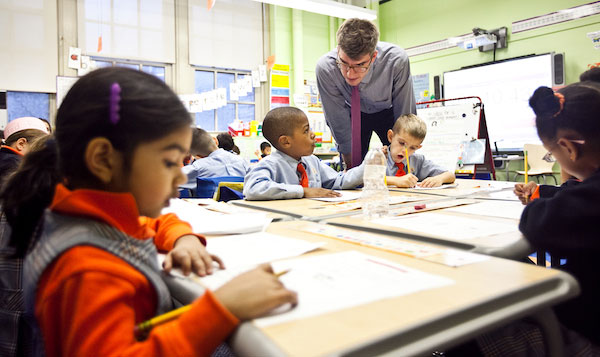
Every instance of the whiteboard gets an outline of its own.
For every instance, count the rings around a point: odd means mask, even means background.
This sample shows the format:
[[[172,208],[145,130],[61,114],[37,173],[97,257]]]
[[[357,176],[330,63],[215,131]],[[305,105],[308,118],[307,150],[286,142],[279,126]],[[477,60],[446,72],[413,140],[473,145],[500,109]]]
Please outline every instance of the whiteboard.
[[[430,160],[451,172],[473,172],[474,166],[470,165],[466,167],[459,167],[458,163],[461,152],[461,144],[466,141],[476,139],[478,135],[478,131],[480,112],[480,106],[474,107],[473,103],[466,103],[457,105],[423,108],[417,109],[417,115],[424,120],[427,126],[427,134],[423,142],[419,153],[424,155],[426,159]]]
[[[455,98],[469,96],[477,96],[481,98],[485,108],[486,120],[491,147],[497,146],[500,151],[522,151],[523,144],[528,143],[540,144],[535,125],[535,115],[528,104],[529,98],[539,86],[553,87],[553,53],[510,60],[444,73],[444,98]]]

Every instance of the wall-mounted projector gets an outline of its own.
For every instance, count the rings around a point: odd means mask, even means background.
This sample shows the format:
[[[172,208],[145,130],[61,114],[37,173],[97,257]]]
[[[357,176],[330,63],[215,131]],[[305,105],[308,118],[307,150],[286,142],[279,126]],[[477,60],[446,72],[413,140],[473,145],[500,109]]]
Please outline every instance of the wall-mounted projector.
[[[492,45],[497,42],[496,35],[492,34],[482,34],[464,40],[464,41],[457,42],[457,46],[463,49],[468,50],[478,48],[482,46]]]

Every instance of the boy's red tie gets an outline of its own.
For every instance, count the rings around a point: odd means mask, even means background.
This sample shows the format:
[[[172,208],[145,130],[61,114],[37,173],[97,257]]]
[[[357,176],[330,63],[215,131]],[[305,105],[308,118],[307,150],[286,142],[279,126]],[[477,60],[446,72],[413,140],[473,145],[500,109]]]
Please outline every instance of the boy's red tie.
[[[406,175],[406,173],[404,169],[404,163],[400,162],[402,163],[396,163],[396,165],[398,168],[398,170],[396,174],[394,175],[397,176],[397,177]]]
[[[308,178],[307,173],[302,163],[298,163],[297,170],[301,175],[300,180],[300,185],[303,187],[308,187],[309,182]]]

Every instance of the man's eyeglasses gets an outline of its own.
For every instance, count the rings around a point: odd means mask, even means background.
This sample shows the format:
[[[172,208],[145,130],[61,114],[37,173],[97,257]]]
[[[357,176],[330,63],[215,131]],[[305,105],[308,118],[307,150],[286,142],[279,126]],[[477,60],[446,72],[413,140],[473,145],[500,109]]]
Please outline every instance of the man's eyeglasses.
[[[345,73],[349,72],[351,70],[356,73],[366,73],[369,68],[372,62],[373,58],[373,56],[372,55],[370,60],[368,64],[364,65],[350,65],[342,61],[338,58],[336,59],[336,63],[339,69]]]

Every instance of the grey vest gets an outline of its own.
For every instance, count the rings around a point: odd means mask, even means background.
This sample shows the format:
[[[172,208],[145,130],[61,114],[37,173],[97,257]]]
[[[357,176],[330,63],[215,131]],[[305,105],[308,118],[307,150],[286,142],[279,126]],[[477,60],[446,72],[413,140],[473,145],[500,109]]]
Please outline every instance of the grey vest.
[[[158,302],[156,316],[173,309],[170,292],[162,279],[157,260],[157,253],[153,239],[141,240],[130,237],[121,231],[107,224],[93,220],[54,213],[46,210],[44,224],[40,239],[25,259],[24,274],[25,307],[33,316],[38,282],[45,269],[64,252],[76,246],[88,245],[102,249],[120,258],[141,272],[150,282],[156,291]],[[37,352],[44,351],[39,327],[36,325],[36,345]]]

